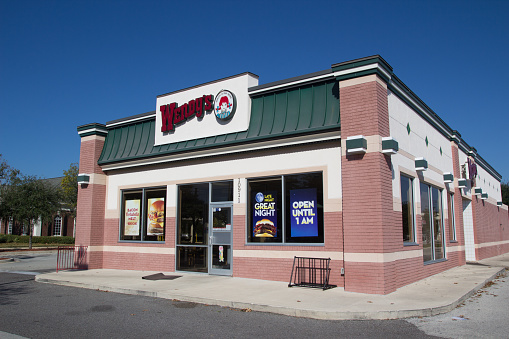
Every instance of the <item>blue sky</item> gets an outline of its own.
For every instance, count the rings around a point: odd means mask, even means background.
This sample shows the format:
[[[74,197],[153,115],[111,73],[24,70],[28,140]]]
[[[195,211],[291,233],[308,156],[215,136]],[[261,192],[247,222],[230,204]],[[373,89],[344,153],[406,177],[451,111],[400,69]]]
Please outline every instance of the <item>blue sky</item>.
[[[509,179],[508,132],[509,118],[506,100],[509,94],[509,1],[251,1],[141,1],[0,0],[0,152],[10,165],[28,174],[47,178],[61,176],[71,163],[79,160],[79,139],[76,126],[94,122],[101,123],[154,110],[157,95],[248,71],[259,75],[261,84],[331,68],[331,64],[379,54],[393,67],[394,73],[449,125],[460,132],[465,140],[502,175],[505,182]]]

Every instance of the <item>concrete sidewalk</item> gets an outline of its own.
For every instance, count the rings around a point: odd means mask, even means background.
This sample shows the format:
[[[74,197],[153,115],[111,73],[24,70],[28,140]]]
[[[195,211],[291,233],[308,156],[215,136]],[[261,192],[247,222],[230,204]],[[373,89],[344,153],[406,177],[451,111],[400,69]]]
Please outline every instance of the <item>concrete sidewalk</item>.
[[[147,280],[141,278],[158,272],[98,269],[82,271],[66,271],[36,275],[36,281],[40,282],[122,293],[155,297],[250,310],[276,313],[285,315],[321,319],[393,319],[409,317],[434,315],[449,312],[509,266],[509,254],[496,257],[455,268],[401,288],[388,295],[376,295],[346,292],[341,288],[326,290],[297,287],[288,288],[288,283],[250,279],[178,272],[164,273],[169,276],[181,276],[173,280]]]

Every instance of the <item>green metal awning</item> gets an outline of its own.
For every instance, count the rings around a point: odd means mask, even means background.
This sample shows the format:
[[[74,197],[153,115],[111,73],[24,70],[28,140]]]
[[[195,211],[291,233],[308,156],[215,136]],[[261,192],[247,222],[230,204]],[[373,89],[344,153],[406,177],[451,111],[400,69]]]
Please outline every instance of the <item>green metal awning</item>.
[[[109,127],[102,153],[98,161],[99,165],[108,164],[131,160],[162,156],[205,149],[257,142],[267,140],[328,131],[340,128],[339,90],[337,81],[331,80],[279,91],[267,93],[252,97],[250,123],[247,131],[232,133],[162,145],[154,146],[155,136],[155,118],[153,117],[124,124],[119,124]]]

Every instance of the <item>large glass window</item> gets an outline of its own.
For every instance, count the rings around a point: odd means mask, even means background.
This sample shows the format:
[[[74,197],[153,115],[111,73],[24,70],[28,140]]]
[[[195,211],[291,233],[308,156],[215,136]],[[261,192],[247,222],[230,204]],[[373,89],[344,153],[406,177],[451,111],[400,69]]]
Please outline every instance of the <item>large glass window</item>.
[[[166,189],[162,188],[146,188],[142,189],[132,190],[122,192],[122,204],[120,232],[120,240],[129,241],[164,241],[165,237],[166,195]]]
[[[252,179],[248,181],[248,218],[247,233],[248,242],[261,243],[324,243],[323,216],[323,184],[322,173],[307,173],[305,174],[289,175],[267,178]]]
[[[400,179],[401,185],[401,191],[402,213],[403,239],[404,242],[415,242],[414,212],[413,193],[413,180],[407,176],[401,175]]]
[[[449,240],[452,241],[456,241],[456,232],[455,223],[454,202],[454,193],[449,193],[448,198],[448,211],[449,231]]]
[[[56,236],[60,236],[62,235],[61,230],[62,232],[62,219],[61,217],[57,215],[54,219],[54,226],[53,235]]]
[[[443,233],[442,192],[438,188],[422,183],[420,184],[421,202],[422,239],[423,247],[423,260],[426,262],[442,259],[445,257],[445,253],[443,243]]]
[[[177,244],[191,244],[208,245],[208,232],[209,192],[209,186],[208,182],[203,184],[192,184],[179,186],[179,218],[177,236]]]

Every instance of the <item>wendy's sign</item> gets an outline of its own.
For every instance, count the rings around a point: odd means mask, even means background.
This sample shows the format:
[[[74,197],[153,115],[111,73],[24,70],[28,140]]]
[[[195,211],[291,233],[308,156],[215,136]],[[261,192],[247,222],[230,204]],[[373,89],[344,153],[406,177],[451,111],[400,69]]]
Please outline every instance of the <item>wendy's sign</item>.
[[[203,96],[189,101],[189,102],[184,104],[179,107],[177,103],[173,103],[160,106],[160,112],[162,121],[161,132],[168,132],[173,131],[176,125],[186,121],[194,116],[201,118],[206,111],[211,111],[213,107],[212,105],[213,99],[213,95],[203,95]]]
[[[155,146],[187,141],[196,140],[196,145],[202,145],[204,138],[212,137],[245,131],[249,128],[251,109],[251,99],[248,89],[258,85],[258,79],[256,75],[249,73],[241,74],[161,95],[157,97],[155,110],[154,141]]]
[[[229,120],[233,115],[236,108],[236,102],[234,94],[227,90],[221,90],[215,98],[211,95],[204,95],[195,99],[193,99],[179,107],[177,103],[173,103],[160,106],[160,112],[162,121],[161,132],[169,132],[173,131],[176,125],[194,117],[202,118],[205,112],[214,111],[217,118],[223,120]]]

